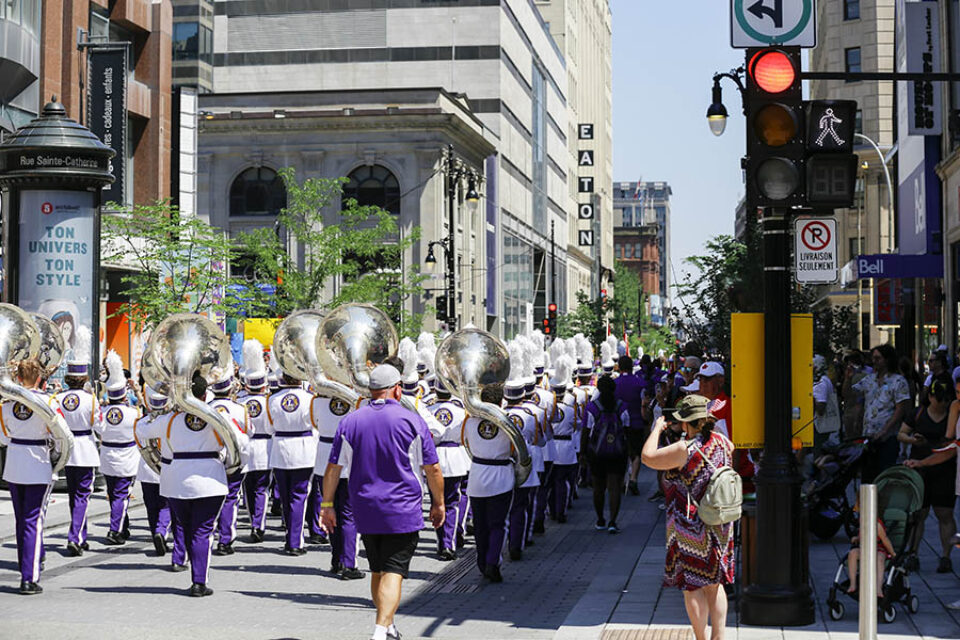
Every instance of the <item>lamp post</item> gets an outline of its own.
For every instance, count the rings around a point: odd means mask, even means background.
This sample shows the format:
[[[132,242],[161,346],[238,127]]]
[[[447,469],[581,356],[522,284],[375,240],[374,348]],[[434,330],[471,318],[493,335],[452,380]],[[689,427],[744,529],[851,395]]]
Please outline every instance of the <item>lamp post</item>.
[[[445,172],[448,222],[448,232],[446,237],[441,240],[428,242],[428,253],[424,261],[428,264],[437,263],[433,250],[435,246],[440,246],[445,250],[447,301],[446,320],[451,333],[457,329],[456,252],[456,207],[458,200],[458,193],[464,180],[467,182],[464,200],[472,206],[476,205],[480,199],[478,188],[482,178],[473,170],[467,167],[463,160],[456,156],[452,145],[446,145],[441,158],[441,170]]]
[[[744,72],[743,66],[725,73],[717,73],[713,76],[712,99],[706,115],[711,132],[716,136],[720,136],[725,132],[728,116],[728,112],[722,101],[722,88],[720,82],[723,78],[728,78],[735,83],[741,95],[743,111],[746,116],[745,89],[742,79]]]

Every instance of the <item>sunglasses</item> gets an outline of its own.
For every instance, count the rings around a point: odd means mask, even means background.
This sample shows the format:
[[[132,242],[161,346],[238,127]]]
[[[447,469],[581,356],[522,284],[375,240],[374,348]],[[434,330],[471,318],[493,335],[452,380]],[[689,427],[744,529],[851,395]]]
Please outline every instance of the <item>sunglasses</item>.
[[[692,372],[694,369],[690,367],[683,367],[682,366],[681,371],[686,372]]]

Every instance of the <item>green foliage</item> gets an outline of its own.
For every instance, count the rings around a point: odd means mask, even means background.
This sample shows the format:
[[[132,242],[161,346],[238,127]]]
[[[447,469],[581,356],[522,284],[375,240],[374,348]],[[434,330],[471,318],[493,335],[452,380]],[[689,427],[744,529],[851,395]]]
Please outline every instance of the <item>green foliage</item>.
[[[308,178],[299,182],[292,167],[279,171],[287,189],[287,206],[280,213],[274,228],[263,228],[239,234],[236,239],[235,257],[244,268],[249,285],[243,296],[249,317],[283,317],[296,310],[321,307],[322,294],[335,280],[342,283],[328,304],[331,308],[347,302],[369,302],[387,311],[397,324],[401,334],[416,337],[422,326],[422,315],[405,311],[405,302],[423,293],[422,282],[427,278],[414,267],[401,268],[403,252],[420,239],[419,227],[402,237],[395,217],[386,210],[372,206],[361,206],[353,199],[345,201],[338,224],[324,224],[323,210],[340,197],[345,179]],[[288,243],[305,246],[304,254],[299,257],[288,250]],[[264,289],[260,285],[276,286],[276,294]]]
[[[144,329],[152,328],[169,315],[180,312],[226,312],[229,308],[224,296],[224,288],[227,283],[226,266],[230,245],[222,230],[212,227],[196,217],[181,217],[177,208],[165,201],[149,205],[135,205],[127,210],[111,202],[109,206],[115,212],[102,215],[102,245],[101,258],[104,263],[128,267],[121,278],[130,301],[122,305],[118,313],[126,313],[133,324]]]
[[[606,301],[602,298],[591,300],[584,291],[577,291],[577,307],[572,311],[558,317],[557,335],[565,339],[581,333],[595,344],[599,344],[606,335]]]
[[[856,346],[857,334],[857,305],[829,306],[814,310],[814,352],[823,356],[829,361],[839,359],[845,350]]]

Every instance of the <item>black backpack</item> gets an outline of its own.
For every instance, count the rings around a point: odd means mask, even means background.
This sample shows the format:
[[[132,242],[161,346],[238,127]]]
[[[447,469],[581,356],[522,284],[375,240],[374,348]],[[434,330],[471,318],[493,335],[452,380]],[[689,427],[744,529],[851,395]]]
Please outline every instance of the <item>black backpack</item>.
[[[595,423],[590,435],[589,446],[591,453],[598,458],[619,458],[625,456],[627,452],[627,448],[625,432],[621,417],[623,407],[621,402],[617,401],[614,411],[603,411],[597,404],[591,404],[590,410],[594,417]]]

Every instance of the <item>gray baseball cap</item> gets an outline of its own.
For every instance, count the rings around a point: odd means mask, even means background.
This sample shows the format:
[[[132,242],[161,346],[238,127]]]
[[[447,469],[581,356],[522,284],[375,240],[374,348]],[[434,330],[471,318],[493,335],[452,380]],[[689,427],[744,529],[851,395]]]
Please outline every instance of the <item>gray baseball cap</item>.
[[[382,364],[374,368],[369,375],[369,386],[370,390],[381,390],[391,388],[401,383],[401,374],[394,366]]]

